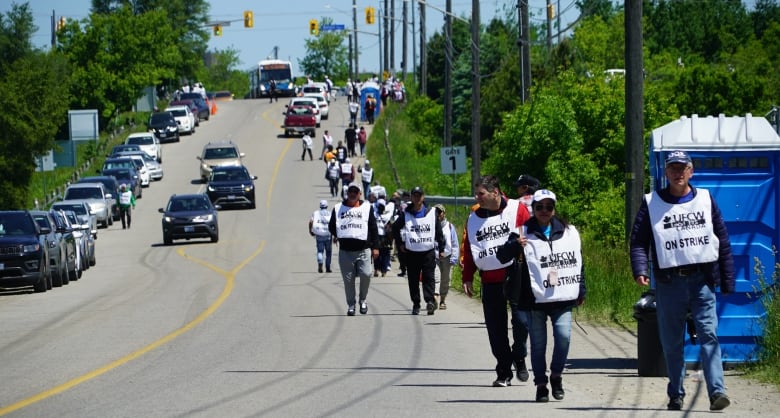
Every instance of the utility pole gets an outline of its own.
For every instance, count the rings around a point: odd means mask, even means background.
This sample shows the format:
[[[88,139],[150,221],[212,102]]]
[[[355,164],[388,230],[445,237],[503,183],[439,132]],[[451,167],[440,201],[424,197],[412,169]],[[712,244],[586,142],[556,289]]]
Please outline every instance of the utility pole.
[[[412,48],[412,68],[413,78],[415,82],[419,80],[416,76],[417,74],[415,70],[417,67],[417,58],[416,43],[413,36],[416,25],[415,16],[415,9],[413,5],[411,8],[411,14],[412,18],[411,18]]]
[[[476,183],[481,174],[481,162],[480,113],[481,90],[480,67],[479,53],[480,47],[480,7],[479,0],[472,0],[472,17],[471,21],[472,31],[472,122],[471,130],[472,136],[472,175],[471,188]]]
[[[394,73],[396,66],[395,56],[395,0],[390,0],[391,4],[390,9],[390,62],[389,68],[390,67]]]
[[[451,14],[452,8],[452,4],[451,0],[446,0],[446,12],[444,16],[445,26],[445,63],[444,86],[444,146],[449,147],[452,145],[452,114],[453,110],[452,95],[452,65],[453,61],[452,34],[452,19]]]
[[[408,10],[408,0],[403,0],[402,17],[403,21],[402,22],[402,59],[401,63],[402,75],[402,80],[405,80],[406,76],[407,68],[407,58],[408,54],[407,50],[408,44],[408,32],[407,28]]]
[[[522,74],[523,82],[523,103],[530,99],[530,91],[532,82],[532,78],[530,60],[530,34],[529,11],[528,0],[520,0],[522,3],[521,9],[522,17],[521,21],[522,33],[522,48],[521,52],[523,61]]]
[[[427,95],[427,53],[426,30],[426,17],[425,13],[426,7],[425,3],[421,2],[419,3],[420,13],[419,11],[420,17],[420,94]]]
[[[349,32],[348,39],[348,59],[349,65],[348,72],[352,78],[353,70],[353,34]],[[355,80],[354,77],[353,80]]]
[[[547,26],[546,24],[547,34],[546,38],[547,44],[547,51],[549,56],[552,49],[552,28],[553,6],[550,0],[546,0],[547,20]]]
[[[357,30],[357,9],[356,0],[353,0],[353,26],[354,48],[354,57],[355,67],[354,69],[355,73],[353,80],[359,80],[359,54]]]
[[[626,66],[625,89],[625,127],[626,170],[625,177],[626,196],[625,209],[625,228],[626,238],[630,237],[633,219],[639,208],[644,190],[644,159],[643,88],[642,25],[642,0],[626,0],[625,5],[625,58]]]
[[[389,0],[384,0],[383,21],[384,19],[384,32],[383,47],[384,67],[382,68],[383,72],[385,71],[389,71],[389,28],[390,24],[389,15],[389,7],[388,9]]]

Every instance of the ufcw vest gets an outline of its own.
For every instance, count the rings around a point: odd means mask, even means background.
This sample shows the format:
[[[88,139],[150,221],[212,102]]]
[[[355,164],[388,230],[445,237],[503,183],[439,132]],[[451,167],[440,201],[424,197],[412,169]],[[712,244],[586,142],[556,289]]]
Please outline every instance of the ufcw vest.
[[[372,179],[373,173],[373,169],[369,169],[363,168],[361,177],[363,182],[370,183]]]
[[[131,204],[132,193],[129,191],[125,191],[127,192],[120,192],[119,197],[119,203],[126,206]]]
[[[372,206],[369,202],[365,201],[358,207],[350,207],[339,203],[335,206],[337,238],[341,239],[348,238],[353,239],[364,240],[368,240],[368,223]]]
[[[499,215],[482,218],[473,213],[469,217],[467,223],[467,232],[473,259],[479,270],[495,270],[509,266],[513,262],[502,263],[496,258],[496,250],[505,243],[510,233],[519,231],[516,225],[519,205],[517,200],[508,200],[505,208]]]
[[[712,205],[709,191],[705,189],[698,189],[698,193],[691,201],[678,204],[670,204],[666,202],[655,192],[645,195],[648,206],[657,259],[660,268],[664,269],[692,264],[708,263],[716,261],[719,255],[719,241],[714,232],[711,209]]]
[[[330,235],[328,228],[329,220],[330,222],[331,212],[326,209],[321,209],[314,212],[312,216],[313,221],[312,226],[312,230],[315,235],[321,237],[326,237]]]
[[[436,217],[435,210],[428,210],[428,212],[423,218],[416,218],[410,215],[409,211],[405,213],[404,238],[404,243],[407,250],[415,252],[424,252],[434,249],[435,243],[435,223]]]
[[[545,241],[534,235],[527,236],[528,242],[524,248],[524,252],[530,275],[531,287],[537,303],[542,303],[574,300],[578,298],[583,262],[581,251],[581,243],[579,234],[574,226],[569,225],[564,232],[563,237],[554,241]]]

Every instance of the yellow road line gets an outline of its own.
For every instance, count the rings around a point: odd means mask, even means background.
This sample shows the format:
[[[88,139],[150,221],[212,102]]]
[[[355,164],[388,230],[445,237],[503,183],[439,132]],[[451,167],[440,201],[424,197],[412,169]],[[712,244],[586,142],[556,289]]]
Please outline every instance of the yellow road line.
[[[269,223],[270,221],[270,213],[271,199],[274,185],[278,176],[280,167],[284,157],[286,156],[292,144],[293,139],[291,138],[287,140],[286,145],[276,162],[273,172],[270,184],[267,192],[266,201],[266,222]],[[267,117],[268,110],[262,114],[262,118],[272,123],[279,123]]]
[[[101,375],[133,360],[171,341],[190,330],[210,316],[218,309],[232,292],[236,274],[263,251],[266,241],[261,241],[260,246],[248,257],[231,270],[227,271],[207,262],[190,256],[185,253],[183,248],[177,249],[177,254],[184,258],[207,268],[223,276],[225,280],[225,285],[217,300],[190,322],[178,329],[156,341],[106,365],[33,396],[27,398],[0,409],[0,416],[13,412],[70,389],[78,385]]]

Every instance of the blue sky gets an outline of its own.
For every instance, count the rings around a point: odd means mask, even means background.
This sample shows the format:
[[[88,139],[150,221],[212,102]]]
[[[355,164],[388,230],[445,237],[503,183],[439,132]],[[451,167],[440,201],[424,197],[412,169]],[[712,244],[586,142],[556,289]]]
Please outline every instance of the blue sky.
[[[210,18],[214,21],[238,20],[229,26],[223,26],[223,36],[210,39],[209,50],[233,48],[239,51],[240,68],[248,68],[272,54],[274,47],[279,46],[279,59],[290,59],[296,68],[306,53],[304,40],[308,37],[308,23],[310,19],[332,18],[334,23],[352,27],[352,0],[290,0],[286,1],[210,0]],[[51,43],[50,19],[53,10],[57,17],[62,16],[81,20],[88,16],[91,0],[28,0],[38,29],[33,39],[35,45],[45,49]],[[360,51],[359,63],[362,71],[376,71],[379,67],[379,47],[377,33],[379,25],[365,25],[364,11],[367,6],[374,6],[378,11],[384,4],[384,0],[357,0],[358,30],[371,33],[358,33],[358,44]],[[444,15],[434,8],[444,10],[447,0],[425,0],[431,6],[427,10],[427,31],[429,36],[442,27]],[[481,0],[480,13],[482,22],[488,22],[504,4],[516,4],[516,0]],[[451,0],[453,13],[459,16],[470,16],[472,0]],[[573,20],[578,13],[573,0],[560,0],[563,21]],[[402,42],[400,22],[396,22],[395,67],[400,67]],[[254,29],[245,29],[242,20],[244,10],[252,10],[254,14]],[[547,0],[529,0],[531,12],[541,16]],[[25,3],[19,0],[0,0],[0,12],[6,13],[12,2]],[[401,20],[403,0],[395,0],[396,19]],[[408,49],[411,64],[412,42],[416,43],[419,50],[419,37],[410,35]],[[419,12],[415,9],[415,21],[419,23]],[[410,0],[410,6],[417,2]]]

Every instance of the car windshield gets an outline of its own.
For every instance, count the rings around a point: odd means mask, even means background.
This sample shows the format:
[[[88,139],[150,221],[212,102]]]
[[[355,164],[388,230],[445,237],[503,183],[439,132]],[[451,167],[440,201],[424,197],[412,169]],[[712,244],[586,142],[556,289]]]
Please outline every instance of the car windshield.
[[[307,106],[297,106],[290,108],[289,114],[301,115],[308,115],[313,114],[313,110],[309,107]]]
[[[147,145],[153,145],[154,143],[154,138],[151,136],[144,136],[142,137],[131,137],[127,139],[128,144]]]
[[[0,215],[0,236],[13,235],[28,235],[37,234],[35,226],[31,221],[30,218],[23,213],[4,213]]]
[[[186,110],[182,109],[176,109],[168,111],[171,113],[176,117],[183,117],[187,115],[186,112]]]
[[[89,214],[85,206],[81,204],[73,204],[55,204],[51,207],[56,210],[68,210],[72,211],[78,215],[84,215]]]
[[[210,209],[208,198],[198,197],[188,197],[186,198],[177,198],[169,200],[168,209],[166,209],[170,212],[195,211],[206,211]]]
[[[97,187],[72,187],[67,189],[66,188],[64,199],[68,200],[87,199],[102,199],[103,197],[101,190]]]
[[[112,175],[118,179],[125,180],[129,180],[133,178],[132,173],[128,170],[119,170],[121,171],[117,171],[111,172],[111,176]]]
[[[126,159],[128,160],[109,161],[105,161],[103,166],[103,170],[111,169],[116,168],[125,168],[136,167],[131,159]]]
[[[150,118],[150,123],[153,124],[161,123],[166,122],[172,120],[172,115],[169,113],[158,113],[156,114],[152,114]]]
[[[212,173],[212,181],[232,181],[247,180],[250,178],[248,172],[245,170],[214,170]]]
[[[40,227],[51,227],[51,226],[48,219],[46,215],[40,214],[35,214],[33,216],[35,220]]]
[[[203,159],[218,159],[237,158],[238,154],[236,149],[232,147],[222,147],[218,148],[210,148],[206,149],[204,155]]]

